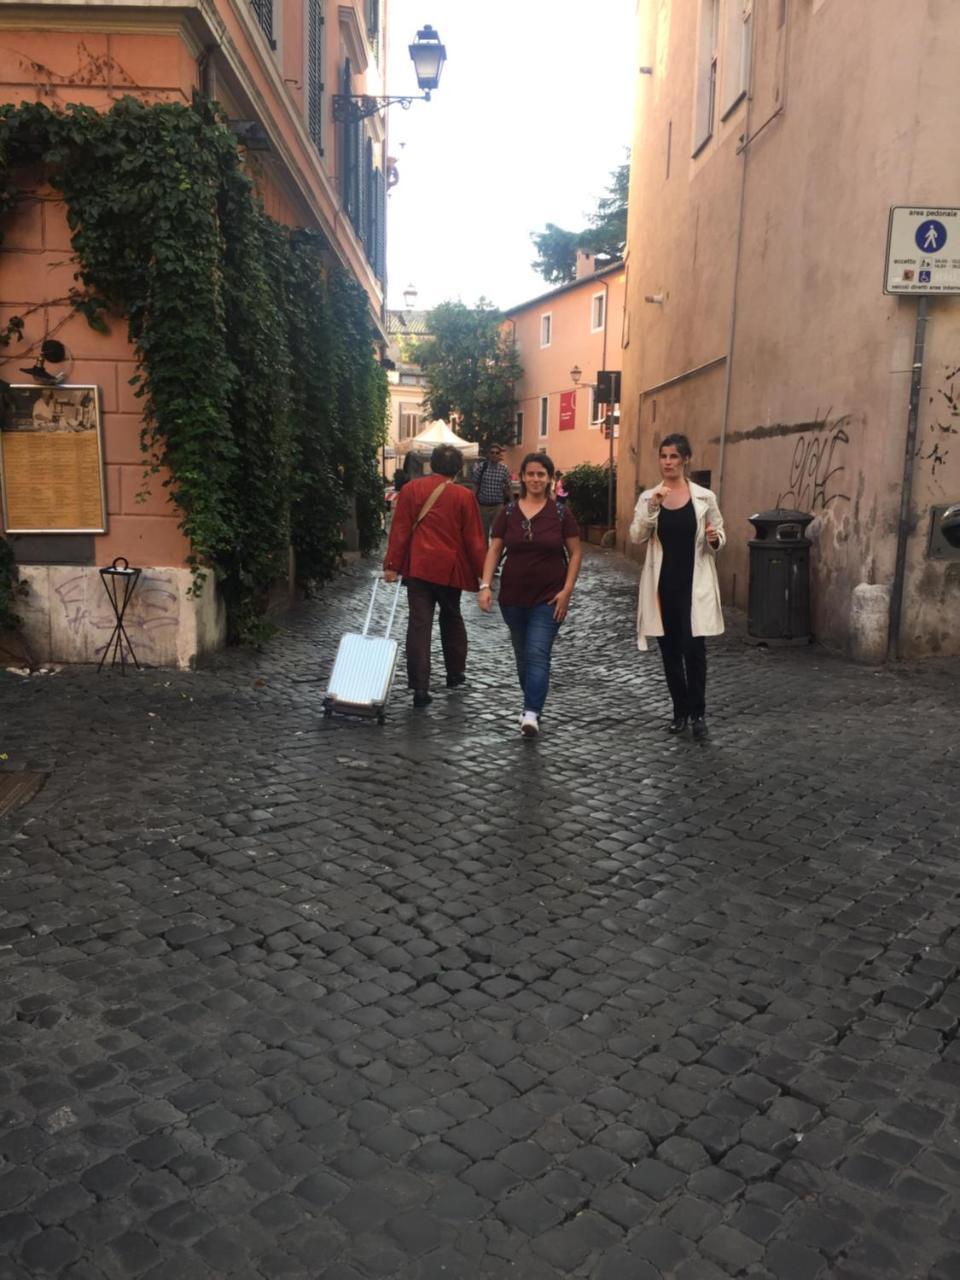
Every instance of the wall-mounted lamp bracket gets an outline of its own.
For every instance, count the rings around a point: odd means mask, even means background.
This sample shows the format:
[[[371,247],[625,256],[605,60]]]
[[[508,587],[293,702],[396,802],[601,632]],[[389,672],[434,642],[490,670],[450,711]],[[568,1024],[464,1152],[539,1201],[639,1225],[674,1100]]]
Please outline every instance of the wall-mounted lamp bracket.
[[[336,123],[355,122],[383,111],[398,103],[405,111],[409,109],[413,101],[430,101],[431,96],[429,90],[422,95],[378,97],[366,95],[333,95],[333,118]]]

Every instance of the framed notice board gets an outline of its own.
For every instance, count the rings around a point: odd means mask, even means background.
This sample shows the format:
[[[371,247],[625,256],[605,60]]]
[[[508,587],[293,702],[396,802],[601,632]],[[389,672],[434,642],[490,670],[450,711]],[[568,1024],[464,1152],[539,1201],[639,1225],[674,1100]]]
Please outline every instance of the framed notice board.
[[[0,428],[0,492],[4,530],[8,533],[101,533],[107,531],[107,518],[99,390],[93,385],[36,386],[32,385],[11,385],[12,405]]]

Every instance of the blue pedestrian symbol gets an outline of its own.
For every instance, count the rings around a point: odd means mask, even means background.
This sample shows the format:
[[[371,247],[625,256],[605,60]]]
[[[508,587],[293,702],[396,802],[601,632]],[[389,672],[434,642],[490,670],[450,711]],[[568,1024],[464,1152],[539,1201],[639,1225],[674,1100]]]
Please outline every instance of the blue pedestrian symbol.
[[[925,253],[936,253],[942,251],[947,239],[947,229],[941,221],[930,218],[921,223],[915,234],[915,241],[919,249]]]

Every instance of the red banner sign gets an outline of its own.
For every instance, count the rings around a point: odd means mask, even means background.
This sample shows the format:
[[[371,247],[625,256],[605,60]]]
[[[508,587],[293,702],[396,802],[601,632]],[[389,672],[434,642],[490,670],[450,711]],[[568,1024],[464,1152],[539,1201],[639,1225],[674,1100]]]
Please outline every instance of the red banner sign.
[[[574,429],[576,424],[576,391],[572,390],[560,393],[559,426],[560,431]]]

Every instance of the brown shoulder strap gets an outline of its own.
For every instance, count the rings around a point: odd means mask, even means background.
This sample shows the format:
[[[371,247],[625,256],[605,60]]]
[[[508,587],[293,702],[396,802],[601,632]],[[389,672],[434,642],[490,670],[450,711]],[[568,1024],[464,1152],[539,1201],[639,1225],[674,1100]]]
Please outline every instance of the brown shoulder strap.
[[[435,504],[441,495],[452,482],[449,480],[432,490],[422,507],[415,521],[411,532],[413,532],[423,520]]]

